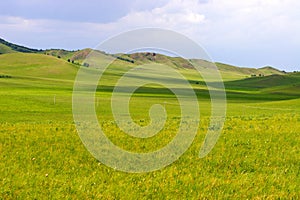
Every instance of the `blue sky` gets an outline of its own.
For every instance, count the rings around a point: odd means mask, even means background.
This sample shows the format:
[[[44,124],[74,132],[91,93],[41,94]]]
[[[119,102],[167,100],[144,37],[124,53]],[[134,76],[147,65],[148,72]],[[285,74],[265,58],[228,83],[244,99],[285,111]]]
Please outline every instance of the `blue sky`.
[[[214,61],[219,61],[236,65],[250,67],[259,67],[270,65],[286,71],[300,70],[300,0],[294,0],[165,0],[153,0],[149,1],[135,0],[112,0],[108,1],[100,0],[56,0],[10,0],[1,2],[0,17],[0,37],[12,42],[36,48],[54,48],[77,49],[96,46],[104,40],[116,34],[138,28],[149,27],[165,28],[176,31],[187,36],[201,45],[208,53]]]

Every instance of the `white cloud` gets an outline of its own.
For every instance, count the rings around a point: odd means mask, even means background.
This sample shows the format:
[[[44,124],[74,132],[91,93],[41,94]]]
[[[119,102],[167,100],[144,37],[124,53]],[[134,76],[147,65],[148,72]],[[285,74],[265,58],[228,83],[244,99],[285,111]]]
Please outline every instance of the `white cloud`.
[[[123,27],[128,29],[132,28],[143,27],[158,27],[178,30],[187,28],[193,26],[197,26],[205,21],[205,16],[197,11],[194,7],[198,5],[196,1],[192,0],[190,1],[176,0],[172,0],[168,2],[168,3],[161,7],[149,10],[143,11],[134,11],[123,17],[117,21],[113,23],[116,27]]]
[[[196,0],[170,0],[164,5],[160,7],[142,11],[132,11],[125,16],[114,22],[108,23],[89,23],[39,19],[25,19],[18,17],[4,17],[0,18],[0,22],[1,30],[7,31],[9,29],[22,32],[25,31],[51,33],[52,34],[64,32],[73,35],[80,33],[81,37],[90,36],[94,33],[96,38],[99,34],[102,40],[106,36],[113,35],[133,28],[144,27],[157,27],[166,28],[178,31],[191,37],[197,41],[215,45],[220,44],[253,44],[257,42],[265,40],[280,39],[285,35],[287,40],[299,43],[300,5],[300,1],[296,0],[247,0],[243,1],[231,0],[215,0],[202,3]]]
[[[115,22],[105,25],[111,28],[114,27],[115,31],[124,30],[128,30],[139,27],[160,27],[175,30],[187,35],[200,42],[210,45],[249,45],[251,46],[270,41],[279,40],[287,36],[285,39],[296,44],[300,42],[299,36],[300,12],[300,1],[296,0],[247,0],[243,1],[233,0],[215,0],[202,3],[196,0],[171,0],[163,6],[151,10],[141,11],[134,11],[129,13]]]
[[[296,0],[248,0],[244,1],[226,0],[216,0],[205,6],[205,14],[209,20],[209,27],[208,31],[211,33],[221,32],[222,36],[218,38],[217,42],[233,41],[240,42],[244,44],[254,44],[251,42],[284,38],[284,35],[288,35],[292,36],[295,31],[299,32],[299,26],[300,18],[294,18],[294,14],[299,13],[300,2]]]

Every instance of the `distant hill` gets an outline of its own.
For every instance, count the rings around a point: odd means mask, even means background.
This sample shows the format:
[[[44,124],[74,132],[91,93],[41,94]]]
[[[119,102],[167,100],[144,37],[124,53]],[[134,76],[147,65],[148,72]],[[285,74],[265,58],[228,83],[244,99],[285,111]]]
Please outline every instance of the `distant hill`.
[[[197,65],[200,69],[204,70],[208,67],[209,68],[211,64],[215,64],[218,68],[222,74],[226,74],[227,77],[230,73],[234,76],[242,78],[247,77],[254,77],[274,75],[275,74],[279,75],[283,75],[286,73],[275,68],[269,66],[261,68],[255,69],[257,68],[252,68],[240,67],[226,64],[217,62],[215,63],[210,63],[204,60],[198,59],[184,59],[180,57],[172,57],[156,53],[144,52],[138,52],[140,53],[126,54],[122,55],[123,58],[127,58],[133,61],[138,64],[150,63],[153,62],[163,64],[177,68],[181,68],[190,69]]]
[[[193,68],[193,65],[199,67],[204,70],[211,64],[206,61],[199,59],[186,59],[178,57],[172,57],[156,53],[147,52],[143,52],[128,54],[121,54],[123,55],[116,54],[112,55],[101,51],[97,51],[99,56],[104,59],[112,58],[113,57],[122,62],[129,63],[142,64],[151,63],[155,63],[164,64],[176,68],[188,69]],[[18,52],[27,53],[36,53],[50,55],[64,60],[71,63],[79,65],[83,65],[90,66],[86,63],[83,63],[86,58],[93,49],[88,48],[80,50],[72,51],[61,49],[54,49],[40,50],[26,47],[11,43],[4,40],[0,38],[0,54],[14,53]],[[286,73],[270,66],[263,67],[258,69],[252,68],[248,68],[235,66],[217,62],[216,64],[222,75],[226,79],[239,79],[249,77],[276,75],[282,75]]]
[[[262,74],[269,75],[275,74],[279,75],[286,74],[286,72],[282,71],[279,70],[275,68],[270,66],[265,66],[267,67],[263,67],[258,69]]]
[[[15,52],[32,53],[38,53],[43,51],[41,50],[35,49],[22,46],[8,42],[3,39],[0,38],[0,54],[11,53]]]
[[[62,49],[48,49],[43,51],[44,54],[53,56],[64,60],[74,64],[80,65],[84,65],[84,62],[87,57],[93,50],[94,49],[86,48],[85,49],[73,51],[70,51]],[[98,58],[106,60],[108,56],[111,59],[113,59],[114,55],[107,54],[104,52],[100,51],[96,50],[98,51],[94,51],[94,53],[97,53]]]
[[[290,74],[280,75],[276,74],[268,76],[262,77],[255,77],[238,80],[224,82],[226,88],[231,90],[232,91],[255,91],[261,93],[267,94],[278,95],[282,96],[283,99],[288,97],[295,98],[299,98],[300,92],[300,73],[288,73]]]
[[[67,62],[66,61],[52,56],[48,56],[43,54],[29,53],[9,53],[0,55],[0,75],[9,75],[13,77],[16,76],[25,76],[47,78],[53,78],[67,80],[72,80],[75,78],[78,68],[77,66]]]
[[[132,60],[138,64],[150,63],[153,62],[161,64],[165,64],[169,66],[171,66],[175,68],[193,68],[193,65],[187,60],[180,57],[172,57],[156,53],[152,52],[141,52],[137,53],[123,55],[126,56],[131,60]]]
[[[269,76],[261,77],[248,78],[240,80],[230,81],[226,83],[228,86],[242,88],[249,88],[258,89],[274,87],[285,85],[294,86],[299,85],[299,78],[300,78],[299,74],[295,73],[293,73],[286,75],[282,75],[274,74]]]
[[[216,63],[217,67],[218,65],[219,70],[225,71],[234,72],[245,75],[258,76],[267,76],[275,74],[280,75],[282,75],[286,73],[275,68],[269,66],[261,68],[255,69],[257,68],[253,68],[239,67],[230,65],[222,63]]]
[[[83,61],[88,55],[92,50],[93,49],[88,48],[86,49],[78,50],[74,51],[70,51],[62,49],[52,49],[44,50],[44,53],[48,55],[50,55],[67,60],[70,59],[72,61]]]

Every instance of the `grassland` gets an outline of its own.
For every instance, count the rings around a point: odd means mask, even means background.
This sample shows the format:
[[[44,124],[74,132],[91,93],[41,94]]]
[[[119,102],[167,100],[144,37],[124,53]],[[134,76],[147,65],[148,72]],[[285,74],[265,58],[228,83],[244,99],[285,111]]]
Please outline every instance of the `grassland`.
[[[187,77],[197,93],[201,112],[201,121],[196,138],[187,152],[171,165],[158,171],[148,173],[134,174],[119,172],[100,163],[86,150],[77,133],[72,117],[72,94],[73,82],[79,67],[60,59],[46,55],[13,53],[0,56],[0,75],[8,75],[12,78],[0,78],[0,184],[0,199],[201,199],[300,199],[300,192],[300,95],[299,91],[300,73],[249,78],[238,72],[231,73],[225,70],[221,72],[224,79],[228,98],[227,117],[222,134],[215,147],[209,155],[202,159],[197,156],[205,136],[210,114],[210,101],[207,89],[201,78],[190,69],[179,69]],[[180,116],[178,103],[174,95],[164,88],[143,87],[137,91],[131,100],[130,109],[134,120],[142,125],[147,124],[149,120],[148,112],[149,106],[155,103],[167,102],[168,120],[164,131],[151,139],[138,139],[127,136],[120,131],[113,120],[110,108],[110,99],[113,86],[122,74],[137,65],[117,60],[106,73],[96,92],[96,96],[99,101],[96,106],[100,124],[114,143],[127,150],[137,152],[148,152],[166,145],[174,136]],[[96,69],[87,69],[87,73],[94,73]]]

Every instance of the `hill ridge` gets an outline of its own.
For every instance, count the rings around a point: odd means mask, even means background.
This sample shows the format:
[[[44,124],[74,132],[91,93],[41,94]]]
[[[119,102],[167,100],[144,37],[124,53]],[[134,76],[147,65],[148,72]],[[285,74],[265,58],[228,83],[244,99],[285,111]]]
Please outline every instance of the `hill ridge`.
[[[4,51],[2,52],[1,50],[5,49],[5,45],[6,46],[6,50],[13,52],[17,52],[30,53],[36,53],[41,52],[44,50],[33,49],[35,48],[30,48],[23,46],[12,43],[5,40],[1,38],[0,39],[0,44],[2,44],[2,47],[0,47],[0,54],[4,54],[6,52]]]
[[[179,57],[173,57],[153,52],[138,52],[130,54],[110,54],[100,51],[98,52],[106,56],[111,56],[122,61],[127,62],[141,64],[152,62],[166,64],[172,66],[176,68],[186,68],[188,69],[193,68],[193,65],[199,65],[199,63],[203,63],[203,60],[199,59],[186,59]],[[84,65],[84,61],[85,59],[93,49],[89,48],[78,50],[52,49],[40,50],[19,45],[12,43],[0,38],[0,54],[13,53],[17,52],[28,53],[42,53],[48,55],[54,56],[76,64]],[[259,68],[255,68],[241,67],[227,64],[219,62],[214,62],[221,72],[222,71],[229,73],[235,73],[241,76],[266,76],[274,74],[284,74],[285,72],[275,68],[271,66],[267,66]]]

